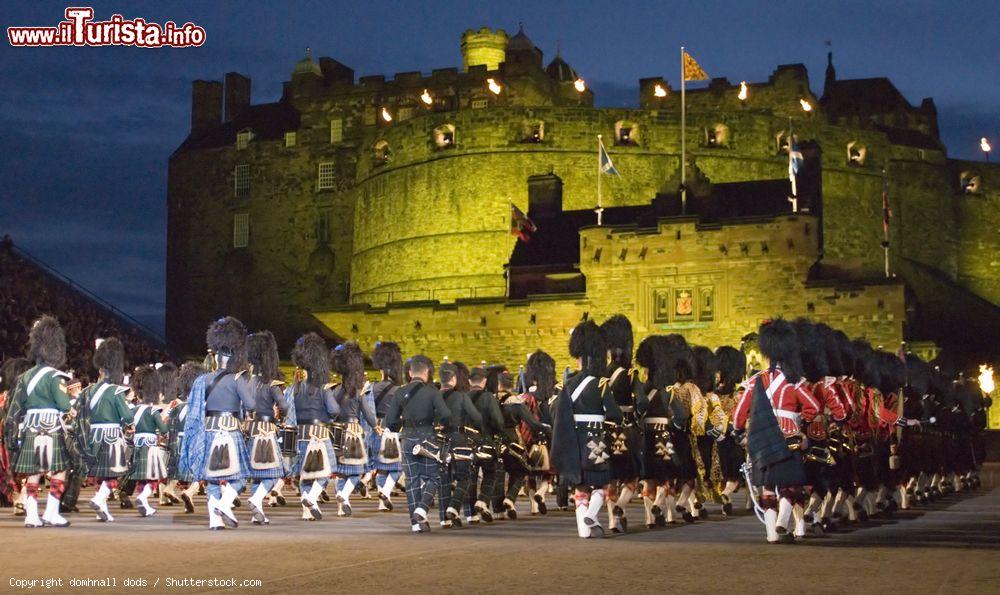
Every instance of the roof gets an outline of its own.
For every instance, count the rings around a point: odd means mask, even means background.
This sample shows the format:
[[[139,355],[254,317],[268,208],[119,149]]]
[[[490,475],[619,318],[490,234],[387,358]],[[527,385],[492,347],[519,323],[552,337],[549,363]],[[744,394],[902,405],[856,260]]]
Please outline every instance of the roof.
[[[520,25],[518,33],[509,40],[507,46],[507,51],[538,51],[537,48],[532,41],[528,38],[524,32],[523,26]]]
[[[546,68],[546,73],[552,78],[561,82],[571,82],[575,81],[579,78],[575,70],[564,60],[557,54]]]
[[[300,118],[298,111],[288,102],[279,101],[272,103],[251,105],[242,110],[234,119],[205,131],[197,136],[189,136],[177,150],[178,153],[189,150],[220,147],[235,144],[237,133],[245,129],[253,130],[254,138],[265,140],[278,140],[283,138],[285,132],[294,131],[299,128]]]
[[[825,110],[836,115],[869,114],[891,113],[900,110],[912,109],[911,105],[892,83],[889,79],[882,77],[877,78],[834,80],[828,84],[821,99],[821,104]]]

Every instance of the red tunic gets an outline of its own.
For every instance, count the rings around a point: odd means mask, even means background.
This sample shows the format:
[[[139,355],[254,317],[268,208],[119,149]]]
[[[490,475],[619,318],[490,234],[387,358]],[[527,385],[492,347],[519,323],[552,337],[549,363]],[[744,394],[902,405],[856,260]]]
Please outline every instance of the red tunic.
[[[733,426],[737,429],[744,429],[749,415],[749,409],[755,383],[762,381],[783,434],[787,437],[793,437],[801,433],[801,424],[811,422],[820,410],[820,405],[807,389],[804,380],[794,384],[788,382],[779,368],[758,373],[743,383],[744,390],[734,412]]]

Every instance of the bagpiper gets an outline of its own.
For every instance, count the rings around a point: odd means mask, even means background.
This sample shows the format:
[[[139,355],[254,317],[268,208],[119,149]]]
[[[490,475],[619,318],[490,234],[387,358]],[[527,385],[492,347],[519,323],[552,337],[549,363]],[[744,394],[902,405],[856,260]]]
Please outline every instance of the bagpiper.
[[[610,530],[615,533],[626,532],[628,524],[626,514],[627,506],[636,492],[642,467],[642,437],[639,426],[635,390],[638,372],[632,367],[633,347],[634,342],[632,326],[627,317],[618,313],[602,323],[601,328],[607,340],[611,361],[605,376],[607,389],[612,395],[622,413],[622,424],[608,423],[609,444],[611,451],[611,483],[609,487],[607,504]]]
[[[403,379],[402,359],[398,344],[391,342],[377,342],[372,353],[372,362],[379,371],[380,379],[376,382],[368,384],[365,391],[365,399],[373,406],[376,413],[378,431],[373,431],[368,434],[369,469],[374,473],[379,501],[378,510],[386,512],[392,511],[394,507],[391,498],[393,489],[402,472],[402,460],[401,447],[398,434],[388,430],[385,424],[385,418],[396,393]]]
[[[278,349],[273,334],[267,330],[251,334],[247,341],[247,349],[249,369],[249,381],[255,394],[255,404],[246,444],[250,454],[249,476],[255,483],[254,491],[247,501],[253,524],[270,524],[264,512],[264,498],[270,494],[277,481],[285,475],[282,453],[277,437],[277,415],[287,412],[287,404],[283,393],[284,385],[283,376],[278,366]]]
[[[176,485],[184,485],[179,497],[184,506],[186,514],[193,514],[195,510],[193,499],[199,490],[200,483],[190,471],[181,472],[179,464],[185,434],[184,429],[186,417],[188,412],[187,402],[193,386],[198,377],[206,373],[206,369],[196,362],[186,362],[179,368],[177,380],[177,402],[170,408],[168,418],[168,447],[169,451],[168,474],[170,481]]]
[[[230,316],[214,321],[207,331],[207,344],[212,353],[217,369],[198,378],[193,386],[188,402],[184,428],[185,434],[179,465],[181,473],[192,473],[195,478],[207,482],[209,528],[217,531],[226,527],[237,528],[239,523],[232,509],[239,493],[243,490],[250,467],[246,443],[241,430],[241,411],[254,410],[255,394],[245,372],[246,328],[240,321]]]
[[[98,380],[87,388],[81,396],[81,418],[89,422],[89,435],[88,444],[93,462],[89,470],[89,475],[94,481],[98,489],[89,503],[100,521],[109,522],[114,520],[107,506],[108,498],[118,485],[118,480],[128,471],[127,448],[124,429],[133,423],[134,415],[124,398],[129,389],[124,383],[124,347],[117,337],[100,340],[93,357],[93,365],[99,372]]]
[[[151,516],[158,512],[150,504],[149,499],[159,482],[167,476],[166,450],[160,446],[161,439],[166,437],[168,429],[162,418],[160,406],[162,388],[160,375],[154,367],[146,365],[135,369],[130,381],[130,388],[138,405],[134,411],[134,422],[135,432],[133,436],[134,447],[133,454],[132,477],[135,482],[134,495],[136,505],[141,517]]]
[[[364,355],[356,342],[349,342],[336,346],[331,357],[334,371],[341,376],[342,382],[335,391],[340,410],[337,420],[344,425],[344,438],[337,470],[338,476],[337,486],[338,516],[352,516],[350,497],[368,467],[370,454],[367,447],[368,441],[361,419],[371,428],[378,428],[374,407],[363,395],[366,383],[364,368]],[[376,434],[382,429],[375,429]]]

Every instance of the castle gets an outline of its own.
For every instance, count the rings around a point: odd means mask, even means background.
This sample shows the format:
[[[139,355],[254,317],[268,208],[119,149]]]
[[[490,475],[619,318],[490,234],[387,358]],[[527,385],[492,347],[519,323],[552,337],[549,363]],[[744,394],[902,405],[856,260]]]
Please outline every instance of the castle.
[[[285,348],[305,329],[318,326],[332,339],[399,341],[405,351],[455,359],[518,362],[539,346],[565,364],[568,331],[583,317],[602,319],[619,311],[631,317],[638,336],[676,331],[703,345],[735,344],[765,318],[809,316],[894,350],[903,338],[933,354],[942,349],[960,364],[995,353],[1000,337],[1000,166],[949,159],[939,138],[935,106],[930,98],[913,107],[887,79],[840,80],[830,59],[821,96],[815,96],[803,65],[780,65],[766,81],[738,85],[721,78],[686,93],[687,176],[685,205],[680,204],[681,119],[678,86],[662,76],[639,79],[639,109],[596,108],[588,84],[559,53],[548,63],[526,34],[481,28],[461,35],[462,68],[361,77],[333,58],[307,56],[296,64],[278,102],[252,105],[249,78],[237,73],[193,84],[191,132],[169,161],[168,204],[167,335],[173,344],[192,353],[202,352],[207,322],[223,314],[236,315],[253,328],[271,328]],[[595,219],[598,133],[622,176],[604,176],[602,226]],[[806,158],[799,176],[797,213],[789,202],[788,151],[793,137]],[[511,235],[511,203],[528,215],[538,228],[526,242]],[[883,188],[890,198],[889,279],[884,275]]]

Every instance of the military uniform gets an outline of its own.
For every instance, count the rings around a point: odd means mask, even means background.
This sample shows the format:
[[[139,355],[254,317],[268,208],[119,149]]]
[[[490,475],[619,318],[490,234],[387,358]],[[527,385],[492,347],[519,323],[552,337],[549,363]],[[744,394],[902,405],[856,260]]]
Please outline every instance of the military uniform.
[[[369,464],[367,469],[376,472],[376,484],[379,495],[379,510],[391,511],[393,507],[391,500],[391,496],[394,485],[399,480],[402,469],[402,461],[401,446],[398,434],[385,427],[385,419],[398,387],[388,379],[368,384],[363,396],[376,413],[377,425],[382,427],[381,434],[375,432],[373,428],[367,428]],[[367,421],[361,420],[367,425]]]
[[[520,424],[524,424],[536,435],[544,435],[548,430],[531,412],[522,396],[503,392],[497,396],[503,420],[502,432],[500,433],[502,458],[507,480],[506,492],[499,498],[498,490],[494,492],[493,510],[497,511],[501,506],[509,519],[516,519],[517,515],[515,505],[518,493],[530,468],[527,458],[527,447],[519,432]]]
[[[149,516],[157,512],[148,504],[148,498],[157,482],[167,477],[167,451],[159,445],[159,439],[168,433],[167,425],[162,421],[160,408],[149,405],[139,405],[134,412],[135,428],[132,472],[130,477],[137,482],[137,505],[141,516]]]
[[[62,415],[70,410],[71,403],[66,386],[66,380],[72,377],[49,366],[36,365],[20,377],[14,394],[19,408],[23,413],[22,443],[13,470],[14,474],[29,475],[58,472],[68,469],[69,459],[63,431]]]
[[[448,450],[450,457],[445,476],[440,483],[440,494],[439,513],[442,522],[450,521],[457,526],[462,526],[462,506],[472,478],[475,438],[481,430],[483,421],[481,414],[473,404],[467,393],[453,389],[448,389],[441,394],[450,413],[448,421],[445,425],[444,432],[448,439]]]
[[[487,522],[494,520],[491,505],[497,491],[498,478],[502,482],[502,475],[497,475],[500,464],[499,438],[503,430],[503,417],[499,403],[493,393],[482,389],[474,389],[469,392],[470,399],[482,417],[482,429],[477,441],[475,461],[477,468],[472,470],[472,477],[477,478],[481,474],[482,478],[477,491],[475,478],[470,493],[474,512],[479,515]]]
[[[340,407],[335,397],[332,384],[318,387],[305,382],[298,382],[292,388],[292,399],[289,405],[290,410],[294,407],[294,420],[291,412],[288,420],[297,426],[297,455],[293,468],[293,474],[298,476],[303,510],[302,518],[306,520],[322,520],[322,513],[318,505],[321,494],[329,482],[330,478],[338,469],[338,463],[332,440],[332,436],[329,425],[340,412]]]
[[[347,516],[352,515],[349,500],[350,495],[364,473],[368,470],[369,460],[372,455],[367,448],[368,441],[362,421],[368,428],[374,428],[377,424],[376,414],[371,402],[364,396],[365,388],[361,389],[363,393],[355,397],[348,397],[341,384],[334,393],[341,408],[337,420],[345,425],[345,436],[338,465],[338,492],[337,497],[342,506],[342,513]]]
[[[97,491],[89,506],[96,512],[98,519],[106,522],[114,520],[107,508],[107,500],[110,494],[117,486],[118,479],[124,476],[129,468],[128,445],[123,431],[124,427],[133,423],[133,412],[126,402],[124,396],[128,388],[101,380],[86,389],[79,397],[81,410],[86,410],[86,418],[89,423],[88,449],[92,463],[89,468],[88,476],[95,479],[97,483]]]

